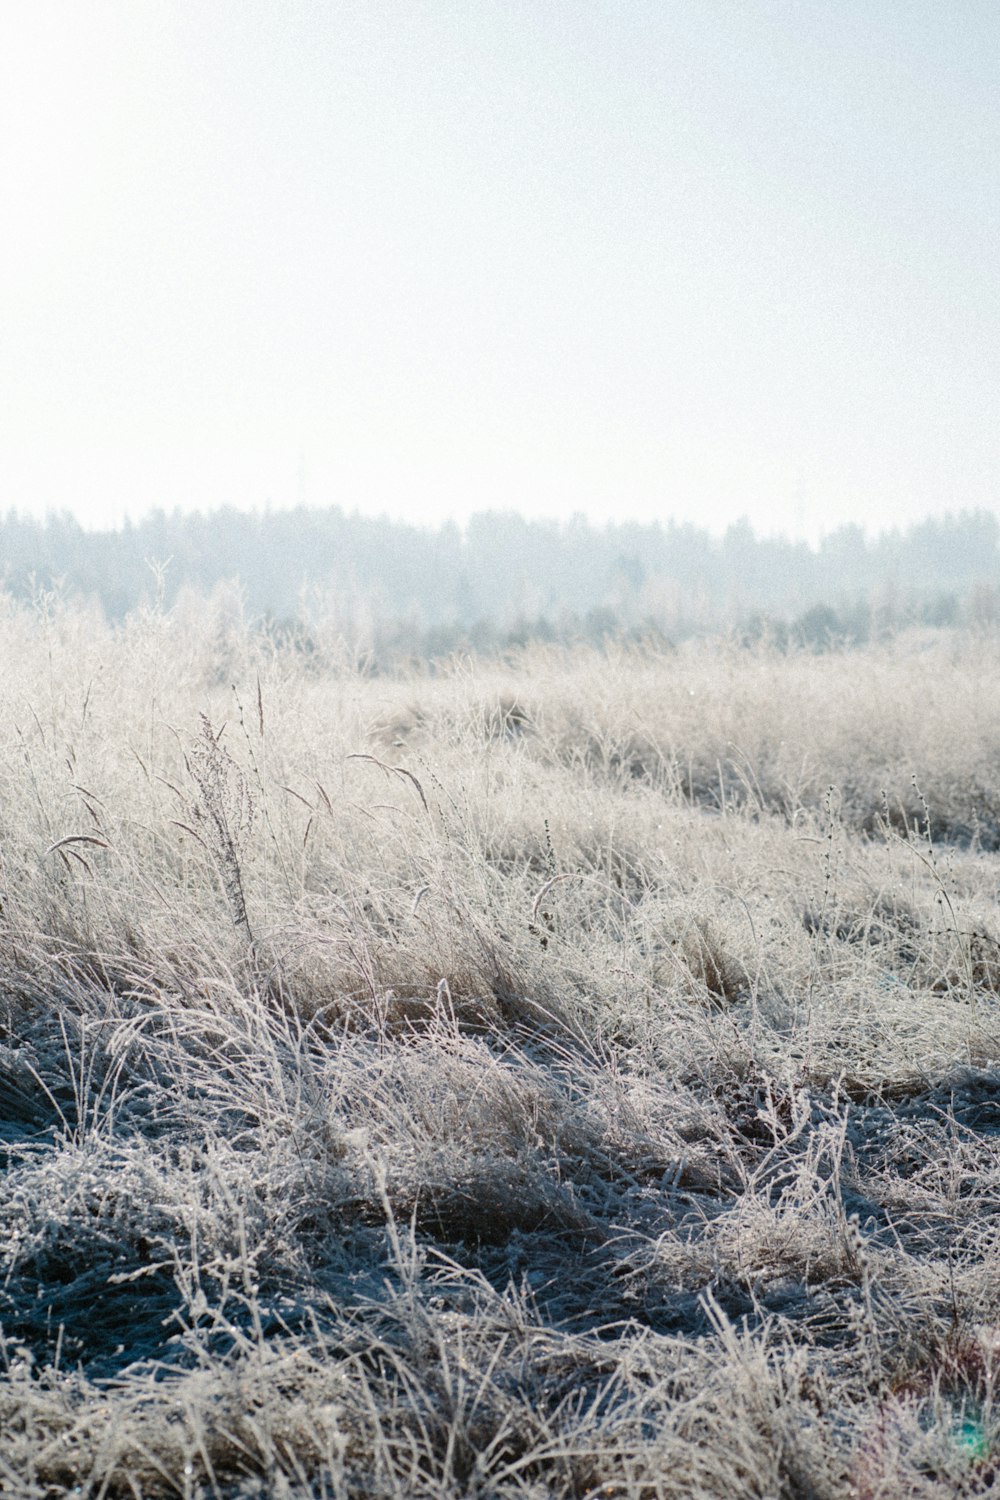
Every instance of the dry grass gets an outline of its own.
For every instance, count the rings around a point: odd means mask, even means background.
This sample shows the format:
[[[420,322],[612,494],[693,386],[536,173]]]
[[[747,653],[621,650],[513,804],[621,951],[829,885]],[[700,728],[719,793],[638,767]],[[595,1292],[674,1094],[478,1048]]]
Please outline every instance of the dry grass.
[[[1000,646],[987,636],[915,637],[852,655],[778,657],[702,645],[657,655],[527,650],[503,668],[465,662],[440,675],[368,679],[329,640],[303,659],[243,630],[230,602],[191,602],[111,632],[97,618],[60,606],[0,611],[0,1329],[0,1488],[17,1495],[198,1496],[924,1497],[983,1494],[998,1482],[995,1387],[1000,1364],[1000,926],[996,914],[1000,817]]]

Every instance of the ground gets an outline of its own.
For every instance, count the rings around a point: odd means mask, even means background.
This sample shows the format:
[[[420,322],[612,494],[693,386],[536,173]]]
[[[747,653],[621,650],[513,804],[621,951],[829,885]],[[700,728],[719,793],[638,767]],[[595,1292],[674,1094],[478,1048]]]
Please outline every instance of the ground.
[[[786,654],[708,642],[602,651],[529,647],[513,657],[373,677],[332,639],[281,645],[190,599],[112,630],[81,606],[0,608],[0,615],[0,1114],[0,1485],[13,1495],[203,1496],[927,1497],[986,1494],[998,1478],[1000,1099],[1000,698],[1000,641],[980,633],[915,634],[851,653]]]

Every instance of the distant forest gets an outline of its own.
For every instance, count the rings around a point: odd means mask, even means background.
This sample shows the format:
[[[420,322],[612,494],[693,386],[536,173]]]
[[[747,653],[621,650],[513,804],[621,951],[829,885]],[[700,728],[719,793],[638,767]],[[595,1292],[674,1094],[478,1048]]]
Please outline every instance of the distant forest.
[[[864,640],[908,624],[996,623],[1000,618],[1000,526],[992,512],[961,512],[868,539],[860,526],[842,526],[814,548],[805,543],[757,536],[746,520],[731,525],[720,539],[689,523],[591,525],[579,517],[562,526],[500,511],[478,514],[463,528],[451,523],[432,529],[326,509],[301,509],[261,514],[224,509],[208,514],[155,513],[118,531],[88,532],[66,514],[35,522],[10,514],[0,521],[0,586],[19,599],[53,590],[97,600],[108,618],[118,619],[159,597],[170,605],[187,591],[237,590],[245,615],[306,637],[310,628],[337,629],[354,647],[381,655],[503,648],[530,637],[557,639],[657,632],[673,640],[721,629],[821,645]]]

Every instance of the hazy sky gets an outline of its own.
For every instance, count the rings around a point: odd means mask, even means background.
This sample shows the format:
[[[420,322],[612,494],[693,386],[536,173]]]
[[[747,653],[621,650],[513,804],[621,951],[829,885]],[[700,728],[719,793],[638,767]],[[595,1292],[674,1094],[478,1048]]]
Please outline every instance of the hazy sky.
[[[70,509],[94,525],[152,508],[331,504],[432,522],[493,506],[553,517],[692,519],[717,529],[746,512],[760,529],[816,533],[853,518],[878,528],[948,508],[1000,506],[1000,3],[989,0],[327,0],[6,0],[0,11],[0,267],[0,511]]]

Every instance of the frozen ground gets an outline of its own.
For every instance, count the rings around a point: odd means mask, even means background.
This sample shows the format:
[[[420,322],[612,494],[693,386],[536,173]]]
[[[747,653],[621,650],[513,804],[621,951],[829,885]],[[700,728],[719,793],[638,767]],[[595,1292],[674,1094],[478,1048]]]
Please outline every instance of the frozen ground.
[[[440,674],[371,679],[322,639],[304,654],[243,631],[231,610],[194,603],[111,631],[88,613],[61,607],[0,612],[0,1154],[0,1486],[15,1495],[202,1496],[928,1497],[985,1494],[999,1481],[994,1385],[1000,1366],[1000,926],[996,915],[1000,838],[1000,645],[985,636],[914,637],[852,654],[782,656],[700,645],[658,654],[528,650],[508,664],[460,663]]]

